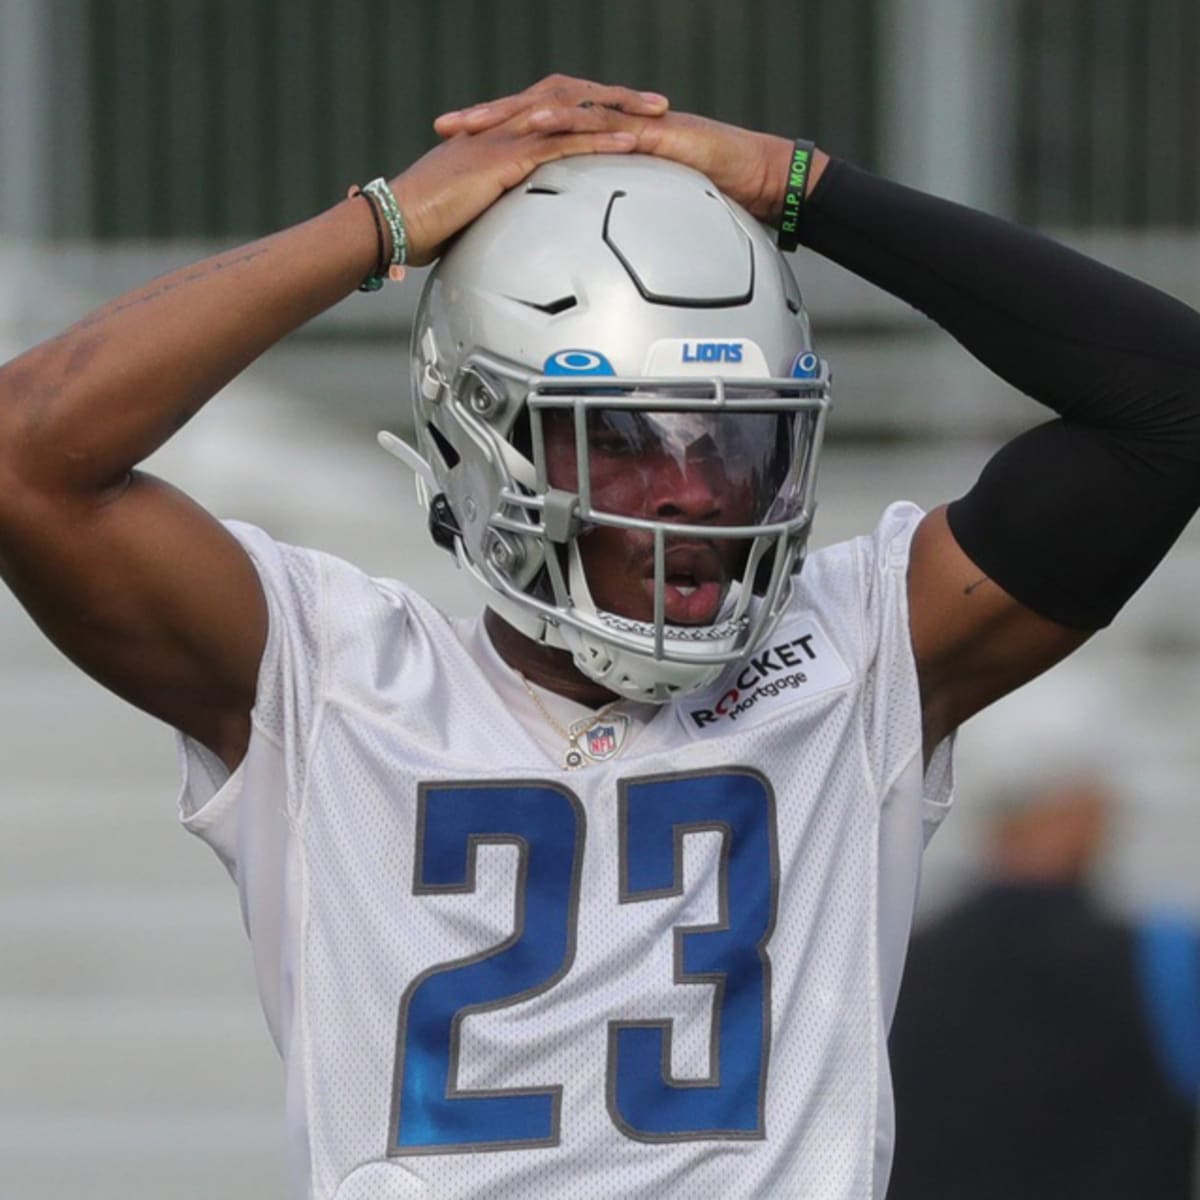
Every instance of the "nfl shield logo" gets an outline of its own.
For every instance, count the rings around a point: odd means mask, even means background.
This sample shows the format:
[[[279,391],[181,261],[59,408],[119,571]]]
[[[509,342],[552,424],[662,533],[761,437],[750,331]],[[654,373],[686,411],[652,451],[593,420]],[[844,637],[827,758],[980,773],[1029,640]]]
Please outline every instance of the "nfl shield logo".
[[[619,715],[609,720],[596,724],[585,730],[582,747],[589,758],[595,761],[603,761],[612,757],[619,752],[628,730],[629,718],[623,715]]]
[[[589,756],[599,759],[606,758],[615,752],[617,744],[615,727],[609,723],[591,728],[587,732],[587,749]]]

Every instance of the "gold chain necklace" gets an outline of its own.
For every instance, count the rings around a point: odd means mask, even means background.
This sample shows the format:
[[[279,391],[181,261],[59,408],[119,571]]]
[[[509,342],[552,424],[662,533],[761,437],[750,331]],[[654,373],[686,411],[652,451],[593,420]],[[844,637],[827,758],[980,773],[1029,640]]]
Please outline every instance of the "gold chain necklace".
[[[624,702],[622,697],[610,702],[593,714],[580,718],[565,727],[553,716],[529,681],[518,673],[527,692],[546,722],[568,742],[563,759],[564,769],[577,770],[592,762],[599,762],[617,756],[629,731],[630,719],[628,715],[614,712]]]

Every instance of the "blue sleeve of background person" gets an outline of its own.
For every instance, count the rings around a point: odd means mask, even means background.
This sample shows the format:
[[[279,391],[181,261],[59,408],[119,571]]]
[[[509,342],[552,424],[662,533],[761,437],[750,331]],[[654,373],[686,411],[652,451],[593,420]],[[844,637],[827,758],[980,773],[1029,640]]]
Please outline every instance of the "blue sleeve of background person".
[[[1176,917],[1160,915],[1148,919],[1137,931],[1137,966],[1154,1048],[1169,1082],[1181,1097],[1193,1104],[1200,1100],[1200,932]]]

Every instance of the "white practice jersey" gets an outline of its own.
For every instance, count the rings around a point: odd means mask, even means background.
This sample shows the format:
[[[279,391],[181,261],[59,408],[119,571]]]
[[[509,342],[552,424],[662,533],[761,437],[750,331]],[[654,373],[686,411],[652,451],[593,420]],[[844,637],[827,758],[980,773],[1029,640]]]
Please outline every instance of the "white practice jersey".
[[[907,551],[920,511],[896,504],[872,535],[815,553],[803,569],[792,605],[769,642],[703,692],[658,710],[617,757],[569,772],[522,723],[467,648],[479,638],[397,582],[376,580],[334,557],[277,544],[256,528],[230,525],[255,560],[269,599],[270,623],[248,755],[231,778],[208,751],[185,742],[184,823],[216,849],[238,883],[267,1019],[286,1063],[291,1196],[327,1200],[494,1197],[861,1200],[884,1195],[893,1136],[885,1035],[896,997],[925,840],[949,805],[949,746],[941,747],[923,778],[920,711],[906,606]]]

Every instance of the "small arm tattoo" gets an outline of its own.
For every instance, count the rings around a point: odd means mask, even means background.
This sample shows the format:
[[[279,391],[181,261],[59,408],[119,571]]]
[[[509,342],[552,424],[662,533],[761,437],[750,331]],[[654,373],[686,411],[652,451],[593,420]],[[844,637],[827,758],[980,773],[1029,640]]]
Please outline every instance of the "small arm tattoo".
[[[265,248],[258,248],[233,253],[199,265],[179,276],[155,285],[123,301],[115,302],[82,319],[75,328],[80,329],[99,324],[124,311],[150,302],[164,295],[209,277],[229,268],[249,262],[267,252]]]

